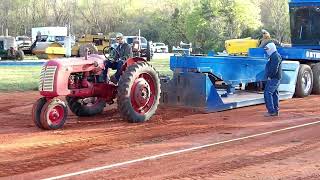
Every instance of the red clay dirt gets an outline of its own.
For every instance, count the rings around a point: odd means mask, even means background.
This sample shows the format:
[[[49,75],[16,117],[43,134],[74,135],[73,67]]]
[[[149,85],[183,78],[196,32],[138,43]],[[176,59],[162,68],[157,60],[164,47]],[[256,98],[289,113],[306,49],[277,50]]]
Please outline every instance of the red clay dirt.
[[[67,122],[63,129],[54,131],[44,131],[36,128],[31,119],[31,109],[34,102],[40,97],[38,92],[17,92],[15,93],[0,93],[0,123],[2,127],[0,131],[0,179],[42,179],[92,168],[126,161],[144,157],[226,140],[312,122],[320,120],[320,96],[312,96],[302,99],[293,99],[281,102],[281,116],[273,118],[262,117],[266,107],[262,105],[243,108],[216,113],[205,114],[190,110],[174,107],[160,107],[156,114],[146,123],[133,124],[122,121],[114,105],[106,108],[103,114],[87,118],[80,118],[74,115],[69,111]],[[318,155],[320,148],[320,125],[315,125],[306,127],[207,148],[199,150],[142,162],[110,169],[70,177],[70,179],[320,179],[320,159]]]

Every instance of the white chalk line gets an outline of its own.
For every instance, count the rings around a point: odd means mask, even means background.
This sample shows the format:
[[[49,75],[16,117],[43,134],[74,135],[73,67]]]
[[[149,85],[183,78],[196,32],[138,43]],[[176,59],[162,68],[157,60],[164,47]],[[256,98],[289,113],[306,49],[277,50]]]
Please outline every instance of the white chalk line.
[[[148,160],[151,160],[173,155],[179,154],[187,152],[201,149],[214,146],[232,142],[239,141],[247,139],[276,133],[304,127],[313,125],[318,124],[320,124],[320,121],[315,121],[317,122],[313,122],[295,126],[285,128],[266,132],[247,136],[233,139],[214,143],[207,144],[195,147],[164,153],[141,158],[123,162],[103,166],[89,169],[72,173],[67,174],[48,178],[42,180],[55,180],[59,179],[66,178],[83,174],[88,173],[104,170],[122,166],[131,164]],[[315,118],[318,119],[320,118]]]

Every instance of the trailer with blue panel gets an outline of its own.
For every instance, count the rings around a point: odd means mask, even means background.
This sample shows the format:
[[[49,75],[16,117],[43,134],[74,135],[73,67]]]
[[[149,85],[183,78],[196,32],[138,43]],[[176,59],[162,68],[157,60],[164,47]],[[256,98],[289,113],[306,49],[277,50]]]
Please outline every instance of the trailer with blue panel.
[[[172,56],[170,59],[170,68],[174,73],[172,79],[162,79],[162,103],[177,106],[191,107],[201,109],[207,112],[214,112],[246,106],[264,103],[263,93],[264,71],[265,66],[268,60],[267,56],[262,48],[251,48],[246,56],[221,56],[217,55],[199,56]],[[281,83],[279,87],[280,99],[288,99],[294,96],[303,98],[312,94],[320,94],[320,0],[289,0],[291,36],[292,47],[288,48],[277,48],[283,59],[282,65],[283,69]]]

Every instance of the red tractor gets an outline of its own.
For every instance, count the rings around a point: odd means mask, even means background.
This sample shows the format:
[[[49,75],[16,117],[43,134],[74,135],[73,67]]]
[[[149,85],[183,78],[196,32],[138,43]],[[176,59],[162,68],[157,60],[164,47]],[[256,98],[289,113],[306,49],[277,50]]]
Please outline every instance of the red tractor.
[[[105,59],[97,55],[92,55],[82,58],[73,58],[52,60],[45,63],[42,69],[40,77],[39,91],[42,96],[34,105],[32,111],[32,117],[36,126],[42,129],[51,130],[62,128],[67,118],[68,108],[77,116],[92,116],[101,113],[106,105],[114,103],[114,100],[117,99],[117,106],[122,118],[130,122],[143,122],[148,120],[155,112],[159,104],[160,92],[160,81],[157,73],[153,67],[146,62],[143,58],[137,57],[128,59],[122,67],[122,74],[117,86],[108,82],[99,82],[97,77],[101,74],[104,67],[104,63]],[[66,96],[66,103],[57,97]]]

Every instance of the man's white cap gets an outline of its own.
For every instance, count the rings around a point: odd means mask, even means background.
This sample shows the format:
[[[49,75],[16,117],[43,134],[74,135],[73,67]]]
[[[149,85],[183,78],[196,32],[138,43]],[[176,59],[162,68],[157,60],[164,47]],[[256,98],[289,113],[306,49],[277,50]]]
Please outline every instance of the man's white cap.
[[[116,36],[116,38],[123,38],[123,34],[121,33],[117,33]]]
[[[265,47],[265,49],[268,55],[270,56],[275,52],[277,51],[276,45],[272,42],[268,43]]]
[[[263,29],[260,31],[264,34],[267,34],[269,32],[267,30]]]

